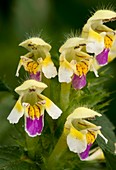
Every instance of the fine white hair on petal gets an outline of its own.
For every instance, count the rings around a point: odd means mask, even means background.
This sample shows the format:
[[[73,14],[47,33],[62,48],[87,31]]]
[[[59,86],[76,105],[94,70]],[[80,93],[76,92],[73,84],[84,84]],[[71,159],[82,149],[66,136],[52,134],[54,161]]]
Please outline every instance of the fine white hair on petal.
[[[16,102],[16,103],[14,107],[11,112],[7,118],[8,119],[10,123],[15,124],[13,123],[18,123],[19,119],[23,116],[24,112],[24,109],[21,104],[20,99]]]
[[[74,138],[70,133],[67,137],[67,144],[70,150],[71,151],[75,153],[79,153],[84,152],[87,146],[87,142],[86,139],[80,140],[76,138]]]

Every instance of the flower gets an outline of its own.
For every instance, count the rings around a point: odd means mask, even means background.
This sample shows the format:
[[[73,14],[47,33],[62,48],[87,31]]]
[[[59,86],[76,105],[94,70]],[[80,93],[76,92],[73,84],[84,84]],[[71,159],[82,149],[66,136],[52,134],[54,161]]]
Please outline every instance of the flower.
[[[89,154],[89,156],[84,160],[86,161],[90,161],[101,160],[105,160],[104,154],[101,148],[99,147],[92,149]]]
[[[22,85],[18,86],[15,90],[19,95],[20,96],[14,107],[11,112],[7,119],[11,122],[9,123],[18,123],[19,119],[24,115],[25,119],[25,129],[29,136],[33,137],[41,134],[44,124],[44,110],[46,110],[50,117],[51,115],[52,119],[56,119],[61,115],[62,111],[48,98],[41,94],[41,93],[47,86],[47,85],[41,82],[35,81],[37,80],[30,80],[32,79],[25,81]]]
[[[29,72],[31,78],[36,80],[41,81],[41,75],[43,71],[45,77],[49,79],[56,76],[57,75],[57,71],[54,65],[54,64],[51,59],[51,56],[49,52],[51,48],[51,46],[40,38],[36,37],[28,39],[18,45],[21,46],[25,48],[29,51],[26,55],[19,57],[22,59],[20,59],[18,67],[16,72],[16,76],[19,76],[19,71],[21,67],[22,66],[23,66],[25,70]]]
[[[98,64],[98,65],[103,66],[107,64],[108,64],[108,58],[109,52],[111,56],[112,51],[112,47],[113,47],[115,42],[116,34],[114,31],[110,32],[106,32],[108,33],[104,32],[99,34],[94,31],[91,28],[89,31],[88,42],[86,48],[87,52],[92,53],[96,54],[95,55],[96,60]]]
[[[82,37],[87,38],[88,42],[87,40],[86,51],[89,53],[93,53],[95,54],[95,58],[97,62],[98,65],[102,66],[107,64],[109,59],[110,62],[115,57],[114,53],[116,53],[116,49],[114,48],[116,43],[116,35],[115,31],[114,31],[110,28],[104,25],[103,23],[111,21],[116,20],[116,13],[112,11],[108,10],[97,10],[92,17],[89,18],[87,22],[84,26],[82,32]],[[99,68],[99,66],[96,67]],[[96,66],[96,63],[95,64]]]
[[[97,126],[87,120],[95,118],[95,116],[102,116],[102,115],[90,109],[84,107],[80,107],[76,109],[75,108],[74,112],[67,117],[67,120],[64,127],[64,133],[66,134],[67,138],[67,144],[70,150],[71,151],[78,154],[81,160],[82,160],[86,159],[89,155],[89,152],[92,145],[97,137],[98,134],[104,139],[107,144],[108,141],[103,135],[100,130],[101,128],[101,126]]]
[[[59,82],[64,83],[62,82],[70,83],[72,80],[72,85],[74,88],[75,89],[82,89],[86,84],[86,74],[87,74],[89,70],[95,71],[96,75],[98,76],[96,71],[94,70],[92,66],[92,62],[93,58],[85,52],[81,51],[86,45],[86,40],[82,38],[74,37],[75,38],[70,38],[63,44],[59,50],[59,51],[61,54],[59,59],[60,61],[60,65],[58,73],[59,81]]]

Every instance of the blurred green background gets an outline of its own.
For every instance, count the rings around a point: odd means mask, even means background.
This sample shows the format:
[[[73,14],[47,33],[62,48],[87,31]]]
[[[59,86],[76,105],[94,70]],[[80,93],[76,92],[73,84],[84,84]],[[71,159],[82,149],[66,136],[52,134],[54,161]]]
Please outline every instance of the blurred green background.
[[[60,46],[62,45],[65,40],[67,36],[71,35],[71,33],[75,34],[80,32],[83,26],[91,15],[91,13],[98,9],[111,9],[115,10],[116,4],[116,0],[104,0],[100,1],[96,0],[1,0],[0,3],[0,78],[6,82],[10,87],[14,89],[19,82],[15,75],[16,70],[18,63],[20,55],[26,54],[26,50],[18,46],[19,43],[31,36],[41,36],[42,38],[53,46],[51,52],[52,56],[56,55]],[[0,144],[8,142],[1,139],[5,139],[5,134],[9,127],[12,129],[8,122],[6,118],[10,111],[15,101],[13,101],[13,97],[7,93],[2,92],[0,95]],[[111,91],[116,91],[116,59],[110,65],[111,73],[112,77],[111,81],[106,84],[106,88],[107,88]],[[116,125],[116,120],[115,122],[116,115],[115,111],[116,101],[116,95],[114,92],[111,96],[112,100],[107,112],[106,113],[112,122]],[[116,29],[116,21],[112,23],[107,23],[114,29]]]

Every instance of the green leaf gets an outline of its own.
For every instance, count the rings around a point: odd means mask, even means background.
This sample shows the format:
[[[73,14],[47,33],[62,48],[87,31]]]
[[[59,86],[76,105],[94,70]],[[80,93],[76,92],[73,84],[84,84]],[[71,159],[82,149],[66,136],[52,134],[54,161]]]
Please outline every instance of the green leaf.
[[[10,146],[12,147],[3,146],[5,147],[0,147],[0,170],[34,170],[38,169],[37,166],[38,168],[37,164],[30,160],[24,153],[22,149],[16,146]]]
[[[109,170],[115,170],[116,168],[116,155],[114,155],[108,152],[103,153],[105,154],[106,160],[106,164]]]
[[[103,150],[111,153],[114,154],[115,148],[114,144],[116,141],[116,137],[114,133],[114,127],[113,125],[107,117],[103,114],[101,117],[97,118],[94,122],[95,124],[100,126],[102,127],[101,131],[106,138],[108,139],[108,143],[106,144],[103,139],[99,136],[97,138],[97,142],[98,144]]]
[[[59,161],[61,163],[58,163],[55,170],[59,170],[63,169],[68,170],[107,170],[105,162],[103,161],[95,160],[97,161],[81,161],[77,154],[74,153],[68,150],[62,155],[62,156]]]

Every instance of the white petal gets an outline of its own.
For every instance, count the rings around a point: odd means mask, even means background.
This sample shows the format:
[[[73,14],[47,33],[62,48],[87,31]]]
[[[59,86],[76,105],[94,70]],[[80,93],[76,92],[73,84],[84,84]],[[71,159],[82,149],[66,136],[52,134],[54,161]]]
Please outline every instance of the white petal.
[[[90,28],[88,36],[88,42],[86,46],[86,48],[87,52],[91,53],[95,53],[95,55],[96,55],[103,51],[104,47],[104,35],[103,34],[101,35],[94,31]]]
[[[21,104],[20,99],[19,97],[19,99],[16,103],[14,107],[11,112],[7,118],[10,122],[10,123],[15,124],[13,123],[18,123],[19,119],[23,116],[24,112],[24,109]]]
[[[67,137],[67,143],[70,150],[71,151],[75,153],[80,153],[84,151],[85,151],[86,147],[87,147],[87,143],[86,139],[84,140],[80,140],[76,138],[74,138],[70,133]]]
[[[22,65],[22,60],[20,59],[16,72],[16,76],[18,77],[19,75],[19,71]]]
[[[61,62],[60,60],[60,65],[58,74],[59,82],[66,82],[67,83],[71,82],[73,73],[73,69],[71,64],[64,58],[63,57]]]
[[[91,65],[90,71],[93,71],[96,77],[99,77],[98,72],[97,70],[101,67],[96,63],[98,62],[94,59],[93,58],[93,63]]]
[[[46,101],[43,105],[45,108],[47,112],[52,118],[52,119],[56,119],[60,116],[62,112],[61,109],[56,106],[51,100],[44,96],[40,94],[39,93],[40,98],[41,98]]]
[[[100,160],[104,159],[104,155],[102,150],[101,149],[101,148],[96,149],[98,150],[93,151],[93,152],[90,156],[85,159],[85,161],[99,160]]]
[[[49,79],[50,78],[54,77],[58,74],[57,73],[56,67],[55,67],[53,62],[52,61],[50,56],[47,56],[44,60],[42,64],[42,72],[44,73],[45,77]]]
[[[115,39],[111,48],[109,52],[108,58],[108,62],[110,62],[114,59],[116,58],[116,39]]]
[[[114,149],[114,154],[116,154],[116,143],[114,143],[115,151]]]

